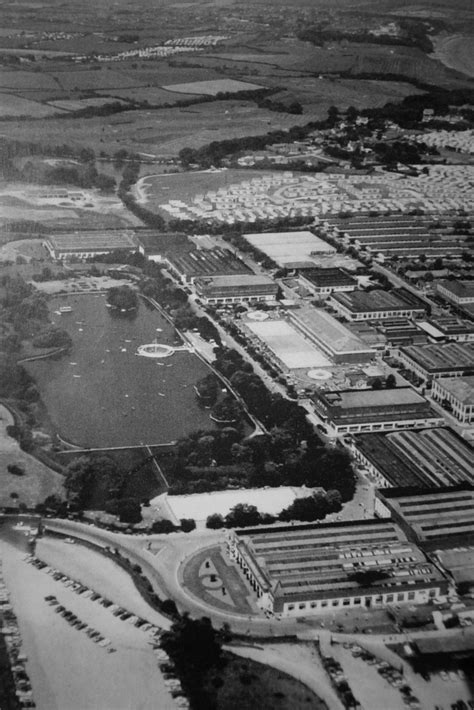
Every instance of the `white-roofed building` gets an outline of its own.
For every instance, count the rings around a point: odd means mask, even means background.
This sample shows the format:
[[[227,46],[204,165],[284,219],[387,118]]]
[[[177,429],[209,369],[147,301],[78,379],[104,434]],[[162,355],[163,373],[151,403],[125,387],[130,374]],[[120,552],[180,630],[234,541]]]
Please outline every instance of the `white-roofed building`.
[[[281,486],[249,489],[239,489],[183,495],[170,495],[163,493],[150,501],[150,506],[159,517],[170,520],[173,524],[179,526],[181,519],[194,519],[197,525],[203,526],[210,515],[219,514],[224,517],[237,505],[242,504],[255,506],[259,512],[276,516],[284,509],[290,506],[295,499],[309,496],[317,489],[311,489],[304,487]]]

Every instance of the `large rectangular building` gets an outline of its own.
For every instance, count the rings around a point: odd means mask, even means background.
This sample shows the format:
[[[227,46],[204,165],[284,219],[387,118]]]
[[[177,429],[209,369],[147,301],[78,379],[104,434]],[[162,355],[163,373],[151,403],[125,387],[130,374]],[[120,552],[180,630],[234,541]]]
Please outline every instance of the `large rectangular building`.
[[[130,253],[137,251],[138,246],[132,231],[123,230],[110,230],[108,231],[85,232],[51,235],[43,243],[54,260],[67,260],[72,258],[85,259],[118,251],[126,251]]]
[[[474,451],[470,445],[447,428],[432,428],[414,431],[401,431],[384,434],[378,433],[356,435],[351,446],[355,459],[368,469],[368,475],[378,487],[416,487],[435,488],[466,483],[474,484]]]
[[[308,338],[312,341],[327,355],[336,363],[363,363],[372,360],[375,356],[375,352],[363,342],[353,333],[341,323],[325,311],[311,306],[305,306],[291,311],[290,318],[294,325]]]
[[[313,268],[318,265],[317,258],[335,255],[336,248],[309,231],[294,232],[286,232],[247,234],[243,237],[254,247],[270,258],[280,267],[290,269]]]
[[[314,344],[308,340],[287,321],[282,319],[272,320],[260,322],[245,322],[248,329],[268,348],[270,356],[276,359],[280,367],[291,370],[326,367],[330,367],[332,363],[320,349],[316,348]]]
[[[447,403],[453,416],[463,424],[469,424],[474,423],[474,376],[468,376],[457,378],[441,378],[434,381],[432,389],[432,398],[445,405]]]
[[[230,556],[237,564],[255,592],[260,607],[283,617],[295,617],[354,608],[358,609],[379,608],[392,604],[422,604],[446,594],[448,585],[447,580],[416,545],[408,540],[402,529],[390,520],[371,520],[346,523],[298,525],[279,527],[237,530],[228,534],[228,549]]]
[[[349,292],[354,291],[357,287],[357,280],[342,269],[337,267],[331,268],[321,268],[307,269],[301,272],[300,276],[300,280],[305,287],[311,292],[319,297],[326,298],[333,293]]]
[[[330,299],[330,305],[341,315],[350,321],[376,320],[405,317],[410,318],[419,318],[425,315],[426,307],[422,301],[403,289],[395,290],[389,292],[381,289],[375,289],[371,291],[356,290],[350,293],[333,294]]]
[[[455,305],[462,305],[474,303],[474,282],[470,281],[450,280],[452,281],[445,280],[436,284],[435,290],[442,298]]]
[[[166,259],[167,268],[184,284],[192,284],[197,278],[208,277],[241,275],[248,274],[252,274],[251,269],[240,259],[227,249],[216,247],[217,248],[195,250],[188,253],[168,255]]]
[[[444,422],[443,418],[434,412],[427,400],[410,387],[375,390],[371,389],[361,390],[319,391],[313,395],[313,401],[316,412],[339,434],[350,434],[379,431],[387,431],[437,426],[442,426]]]
[[[409,346],[400,348],[398,358],[409,370],[428,382],[443,377],[459,377],[474,373],[474,342],[462,343],[432,344],[421,346]]]
[[[436,490],[425,490],[409,491],[390,489],[377,492],[377,496],[387,511],[414,541],[430,549],[436,549],[440,547],[450,547],[474,543],[474,491],[472,486],[460,486],[455,488],[444,488]]]
[[[255,274],[238,275],[205,277],[195,279],[194,285],[198,296],[207,304],[232,304],[246,302],[275,302],[279,286],[268,276]]]
[[[418,321],[417,326],[427,334],[429,340],[434,343],[439,343],[448,341],[465,342],[474,342],[474,324],[467,320],[458,318],[454,316],[446,315],[448,316],[440,316],[431,318],[426,321]]]

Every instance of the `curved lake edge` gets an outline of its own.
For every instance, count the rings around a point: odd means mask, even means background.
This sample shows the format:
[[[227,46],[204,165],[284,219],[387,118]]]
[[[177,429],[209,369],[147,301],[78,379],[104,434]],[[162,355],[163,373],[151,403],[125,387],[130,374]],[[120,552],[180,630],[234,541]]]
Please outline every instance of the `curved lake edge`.
[[[133,391],[133,378],[138,367],[135,360],[132,364],[130,356],[136,354],[137,343],[150,342],[157,330],[169,343],[178,339],[188,345],[187,337],[177,329],[168,313],[154,300],[142,297],[143,304],[136,315],[116,313],[109,322],[104,313],[111,313],[113,309],[95,308],[91,309],[102,312],[101,318],[105,329],[116,330],[117,326],[130,345],[120,348],[125,353],[128,349],[128,368],[116,373],[115,381],[130,392],[123,395],[130,398],[134,412],[135,434],[122,426],[123,436],[100,436],[95,434],[91,439],[75,430],[70,417],[58,414],[57,407],[51,405],[52,400],[63,393],[60,380],[56,383],[56,391],[45,394],[45,384],[51,391],[54,386],[48,379],[48,374],[45,370],[47,360],[52,371],[59,369],[64,373],[71,366],[79,364],[77,371],[84,367],[84,374],[74,374],[81,386],[76,388],[78,395],[76,407],[87,407],[86,378],[104,362],[105,352],[115,351],[107,358],[111,369],[116,369],[119,346],[126,343],[116,341],[102,353],[102,361],[100,354],[88,355],[87,363],[81,362],[77,352],[77,345],[80,339],[84,344],[87,329],[91,351],[95,348],[89,315],[84,318],[84,310],[91,312],[90,299],[101,297],[102,306],[104,294],[87,292],[79,294],[60,294],[52,299],[51,311],[57,299],[73,299],[77,305],[72,312],[61,316],[62,324],[71,334],[73,341],[70,357],[78,362],[67,363],[64,356],[55,361],[52,357],[66,352],[58,350],[23,359],[24,364],[34,379],[40,391],[42,401],[51,419],[55,433],[67,448],[91,449],[126,448],[169,444],[199,428],[207,429],[216,427],[195,400],[194,391],[192,397],[180,387],[191,389],[199,378],[214,369],[199,353],[189,355],[193,360],[178,360],[182,355],[176,355],[176,361],[155,371],[148,369],[149,378],[146,386],[142,383],[139,401]],[[138,433],[137,417],[142,416],[145,420],[147,402],[150,398],[155,400],[156,411],[152,413],[159,427],[155,436],[144,430]],[[100,416],[93,409],[95,401],[90,404],[92,415],[101,424],[106,417],[101,412],[107,410],[117,420],[117,407],[108,407],[99,399]],[[177,425],[176,429],[170,426],[168,411],[171,405]],[[156,387],[160,374],[168,379],[168,387]],[[176,370],[178,382],[173,388],[173,374]],[[160,395],[164,400],[157,404],[154,395]],[[154,310],[147,313],[143,308],[146,304]],[[143,330],[148,330],[148,338],[143,335]],[[98,339],[103,337],[102,331],[98,331]],[[184,418],[188,420],[188,427],[183,424]],[[79,397],[86,398],[86,403],[80,401]],[[79,295],[91,298],[79,299]],[[162,424],[167,431],[161,431]],[[62,425],[64,421],[68,423],[66,427]],[[137,321],[140,327],[136,329]]]

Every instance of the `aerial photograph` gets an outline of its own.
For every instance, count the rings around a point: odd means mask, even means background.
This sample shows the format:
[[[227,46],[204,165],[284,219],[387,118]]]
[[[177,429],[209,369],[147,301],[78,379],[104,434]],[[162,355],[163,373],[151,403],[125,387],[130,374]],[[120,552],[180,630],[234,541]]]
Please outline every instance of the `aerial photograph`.
[[[0,0],[0,710],[474,710],[474,0]]]

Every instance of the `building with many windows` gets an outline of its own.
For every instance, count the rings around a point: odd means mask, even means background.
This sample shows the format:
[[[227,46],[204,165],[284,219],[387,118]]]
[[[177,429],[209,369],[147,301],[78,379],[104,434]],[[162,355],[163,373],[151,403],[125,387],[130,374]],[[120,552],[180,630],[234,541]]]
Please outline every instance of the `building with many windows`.
[[[474,342],[474,324],[467,320],[458,318],[454,316],[447,315],[430,318],[426,321],[418,321],[417,326],[421,329],[426,332],[429,340],[434,343],[439,343],[448,341],[465,342]]]
[[[332,268],[320,268],[308,269],[301,271],[299,278],[300,282],[313,294],[323,298],[326,298],[333,293],[349,292],[354,291],[357,287],[357,281],[345,271],[337,266]]]
[[[394,289],[390,292],[380,289],[369,291],[356,290],[350,293],[333,294],[329,301],[330,305],[341,315],[350,321],[366,321],[405,317],[412,318],[419,318],[425,315],[426,307],[423,301],[404,289]]]
[[[470,486],[465,485],[456,487],[442,488],[435,490],[420,489],[416,490],[390,489],[377,491],[376,500],[380,501],[377,510],[379,515],[389,516],[415,541],[425,549],[435,550],[441,548],[452,548],[459,545],[474,545],[474,489]]]
[[[435,488],[466,483],[474,484],[473,449],[467,442],[445,427],[412,431],[408,430],[398,431],[384,434],[380,433],[360,434],[353,437],[351,447],[355,459],[367,469],[369,478],[379,487],[416,487]]]
[[[456,305],[474,304],[474,283],[470,281],[450,280],[437,282],[435,289],[438,294],[447,301]]]
[[[246,302],[275,302],[278,290],[278,286],[269,276],[253,274],[243,274],[241,275],[220,276],[197,278],[194,283],[197,295],[207,304],[232,304]]]
[[[199,249],[185,253],[179,254],[168,255],[165,260],[167,267],[174,276],[184,284],[193,284],[196,279],[206,277],[227,276],[248,274],[252,274],[251,269],[240,259],[227,249],[218,247],[210,249]]]
[[[444,404],[447,403],[453,416],[463,424],[469,424],[474,423],[474,375],[457,378],[441,378],[434,381],[432,389],[432,396],[435,400]]]
[[[400,430],[425,427],[442,426],[444,422],[443,418],[432,409],[428,401],[411,387],[389,389],[317,391],[312,398],[316,412],[339,434],[351,434],[367,432]]]
[[[400,348],[397,357],[405,366],[409,370],[428,382],[433,381],[441,377],[461,377],[468,374],[474,373],[474,342],[433,344],[419,346],[415,345]]]
[[[54,260],[85,259],[96,256],[109,254],[117,251],[133,253],[138,249],[136,240],[132,232],[124,230],[107,230],[109,231],[84,232],[50,235],[43,244]]]
[[[331,524],[315,524],[235,530],[228,534],[227,546],[230,557],[236,563],[256,594],[259,606],[263,609],[283,617],[295,617],[352,608],[366,609],[382,607],[392,604],[422,604],[446,594],[449,582],[438,569],[414,543],[410,542],[400,527],[390,520],[365,520]]]

